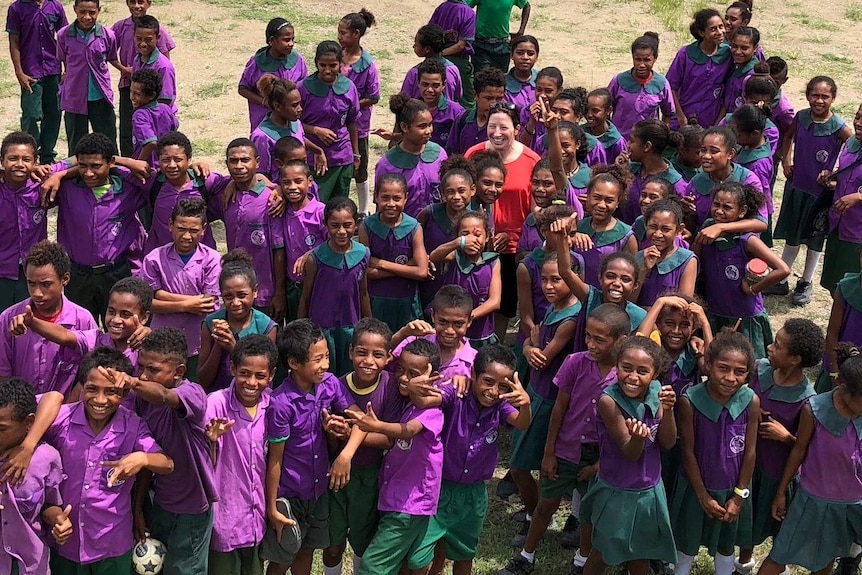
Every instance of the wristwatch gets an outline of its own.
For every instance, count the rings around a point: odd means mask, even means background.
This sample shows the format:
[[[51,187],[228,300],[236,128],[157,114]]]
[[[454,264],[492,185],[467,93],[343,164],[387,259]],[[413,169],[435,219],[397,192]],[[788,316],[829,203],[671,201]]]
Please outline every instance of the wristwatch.
[[[747,499],[749,498],[751,493],[749,489],[746,488],[742,489],[739,488],[735,486],[733,490],[735,494],[743,499]]]

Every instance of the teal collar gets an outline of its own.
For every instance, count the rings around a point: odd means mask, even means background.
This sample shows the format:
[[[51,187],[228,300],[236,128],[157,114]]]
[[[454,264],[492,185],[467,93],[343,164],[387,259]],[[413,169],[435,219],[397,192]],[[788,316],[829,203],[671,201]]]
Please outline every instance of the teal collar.
[[[666,258],[660,261],[655,265],[660,275],[665,275],[686,264],[695,255],[692,251],[684,248],[678,247],[675,252]],[[641,265],[643,262],[643,249],[637,253],[636,257]]]
[[[691,181],[698,193],[703,196],[710,195],[717,185],[706,172],[701,172],[694,177]],[[733,162],[731,173],[725,182],[729,181],[743,183],[750,171],[737,163]]]
[[[420,160],[424,163],[428,164],[433,163],[438,160],[442,152],[442,148],[438,144],[429,141],[425,146],[425,148],[419,155],[406,152],[400,145],[395,146],[386,153],[386,157],[392,165],[398,168],[406,170],[411,170],[416,168]]]
[[[265,72],[275,72],[280,68],[287,70],[291,69],[299,62],[299,55],[296,51],[292,51],[283,58],[279,60],[272,57],[269,53],[269,46],[264,46],[256,51],[254,58],[256,64],[258,68]]]
[[[332,85],[328,85],[321,82],[318,77],[318,73],[316,72],[303,79],[303,85],[311,94],[322,98],[327,96],[331,91],[338,95],[343,95],[349,92],[352,82],[345,76],[340,74],[336,80]]]
[[[110,187],[109,191],[114,195],[124,192],[122,174],[115,168],[111,168],[108,181],[107,183]],[[77,177],[73,180],[76,186],[82,188],[90,188],[81,177]]]
[[[589,152],[593,151],[599,144],[599,142],[597,138],[584,130],[584,134],[587,141],[587,147]]]
[[[560,310],[555,310],[552,305],[548,308],[543,321],[544,324],[549,325],[560,323],[568,319],[571,319],[577,317],[581,309],[581,302],[576,302],[576,303]]]
[[[97,22],[94,25],[90,30],[86,31],[81,30],[78,26],[76,19],[69,27],[67,32],[67,36],[75,36],[79,35],[83,38],[91,33],[96,36],[100,37],[104,35],[104,28],[101,23]]]
[[[418,225],[418,221],[407,214],[402,214],[401,222],[396,227],[390,227],[381,221],[379,213],[376,213],[363,220],[363,223],[370,232],[382,239],[386,239],[390,233],[399,241],[414,231]]]
[[[748,164],[764,158],[772,158],[772,152],[768,141],[765,138],[763,144],[754,149],[739,148],[735,157],[735,162],[741,165],[744,164]]]
[[[430,214],[439,229],[446,235],[452,235],[453,222],[450,219],[446,210],[445,204],[441,203],[435,203],[430,205]]]
[[[205,181],[197,176],[192,168],[187,169],[187,173],[189,177],[192,188],[197,189],[205,187]],[[159,172],[156,177],[156,181],[160,182],[162,186],[167,182],[167,178],[163,173]]]
[[[689,58],[696,63],[702,65],[710,60],[715,64],[721,64],[727,60],[730,56],[730,47],[726,44],[723,43],[719,45],[715,54],[711,56],[707,56],[699,47],[699,41],[696,41],[688,45],[686,52]]]
[[[848,139],[845,146],[847,151],[854,154],[858,155],[858,154],[862,148],[862,142],[854,136]]]
[[[369,251],[367,247],[355,240],[351,240],[351,248],[348,252],[344,254],[336,252],[329,246],[329,242],[325,242],[314,250],[315,257],[323,264],[339,270],[344,269],[345,265],[347,269],[352,269],[361,262],[367,255]]]
[[[744,65],[740,67],[736,67],[732,72],[735,77],[739,78],[743,78],[747,74],[753,70],[755,66],[759,61],[756,57],[752,57],[750,61]]]
[[[543,265],[547,254],[544,248],[536,248],[525,257],[534,261],[539,267]]]
[[[250,193],[256,196],[260,196],[264,190],[268,189],[264,180],[260,180],[255,182],[255,183],[250,189],[241,191],[237,190],[238,193]]]
[[[803,376],[802,380],[796,384],[789,387],[779,386],[775,384],[773,376],[774,371],[768,359],[760,359],[756,365],[756,369],[761,390],[764,394],[769,391],[768,395],[769,399],[783,403],[798,403],[815,394],[815,391],[807,377]]]
[[[257,127],[276,143],[281,138],[287,136],[293,136],[300,130],[299,121],[289,122],[286,127],[279,126],[272,121],[269,113]]]
[[[725,233],[715,240],[713,244],[719,251],[725,251],[734,248],[740,240],[742,234],[736,233]],[[704,228],[715,224],[715,220],[712,218],[707,218],[703,224]]]
[[[585,163],[579,163],[577,172],[568,179],[573,188],[578,189],[587,189],[591,176],[591,171],[589,166]]]
[[[690,344],[687,344],[682,352],[674,362],[677,366],[683,375],[688,376],[692,374],[698,367],[697,359]]]
[[[535,212],[530,212],[526,218],[525,217],[524,225],[530,227],[535,228],[536,226]]]
[[[659,173],[648,177],[654,177],[663,179],[674,185],[681,180],[682,176],[676,169],[670,161],[665,160],[667,166],[665,170]],[[634,175],[640,178],[640,172],[642,168],[642,164],[639,162],[629,162],[630,169]]]
[[[835,437],[840,437],[845,431],[848,425],[851,421],[838,413],[834,406],[834,397],[835,389],[831,391],[811,397],[809,401],[813,414],[817,421]],[[862,439],[862,417],[858,417],[852,420],[853,427],[855,427],[857,439]]]
[[[517,79],[514,75],[513,70],[510,70],[506,75],[506,91],[512,94],[516,94],[522,91],[525,86],[529,85],[535,88],[535,83],[538,72],[535,68],[531,72],[531,77],[529,81],[525,83]]]
[[[478,268],[493,261],[498,258],[498,254],[493,252],[483,252],[481,261],[477,263],[472,262],[461,250],[456,251],[455,263],[463,274],[469,274]]]
[[[735,421],[749,406],[755,394],[751,388],[746,385],[742,386],[728,401],[725,405],[718,404],[709,394],[707,388],[707,383],[703,382],[688,388],[685,394],[694,407],[712,421],[717,422],[723,409],[727,409],[730,415],[731,419]]]
[[[604,133],[598,136],[595,136],[605,149],[609,148],[615,145],[618,141],[622,139],[622,136],[617,128],[612,122],[608,122],[608,130]],[[585,126],[584,131],[589,133],[589,127]]]
[[[373,59],[369,52],[362,48],[360,59],[351,65],[351,69],[356,73],[362,73],[372,65]]]
[[[616,78],[619,86],[625,91],[629,93],[637,93],[642,90],[651,95],[655,95],[659,94],[664,90],[667,83],[665,76],[653,71],[652,78],[645,84],[641,84],[635,79],[631,70],[618,74]]]
[[[463,120],[464,124],[477,124],[477,108],[469,108],[464,116]]]
[[[838,132],[842,129],[845,123],[840,117],[833,113],[832,117],[827,122],[815,122],[811,117],[811,113],[810,109],[803,109],[797,115],[797,122],[805,129],[812,132],[813,135],[818,137],[829,136]]]
[[[661,384],[657,381],[653,379],[648,388],[645,397],[641,400],[626,396],[620,387],[618,382],[604,390],[604,394],[612,398],[624,413],[641,421],[645,420],[647,416],[646,408],[649,407],[651,416],[656,416],[660,407],[659,393],[661,389]]]
[[[578,231],[587,234],[592,238],[593,242],[596,247],[603,247],[619,241],[632,229],[619,219],[612,229],[602,232],[595,231],[591,225],[592,217],[589,216],[578,222]]]
[[[155,109],[158,107],[159,103],[158,99],[155,99],[141,107],[147,109]]]
[[[643,215],[639,215],[633,223],[632,226],[632,230],[634,235],[639,241],[644,239],[646,235],[645,219]],[[637,255],[642,259],[640,251]]]
[[[848,273],[838,283],[838,289],[848,305],[858,311],[862,312],[862,284],[861,273]]]
[[[447,110],[449,107],[449,101],[445,94],[446,93],[442,93],[438,99],[436,107],[437,111]]]

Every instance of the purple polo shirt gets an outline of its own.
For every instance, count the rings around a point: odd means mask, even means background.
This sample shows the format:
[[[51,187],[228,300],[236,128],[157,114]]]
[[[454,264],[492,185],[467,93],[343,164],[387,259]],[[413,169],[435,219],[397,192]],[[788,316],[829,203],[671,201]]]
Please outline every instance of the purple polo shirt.
[[[236,397],[235,381],[228,387],[214,392],[207,397],[206,421],[220,417],[235,421],[234,426],[218,440],[218,452],[215,473],[220,492],[232,494],[213,504],[213,525],[210,549],[224,553],[243,548],[252,547],[261,542],[266,528],[265,512],[266,438],[266,415],[270,402],[270,389],[265,389],[261,396],[253,417]]]
[[[163,54],[156,49],[152,53],[145,62],[140,56],[134,57],[132,67],[133,73],[145,69],[149,69],[158,73],[162,80],[162,91],[158,98],[159,101],[168,104],[171,110],[176,114],[178,110],[177,103],[176,74],[175,69],[171,61]]]
[[[113,31],[97,22],[84,39],[79,34],[77,24],[73,23],[59,30],[57,38],[57,56],[65,65],[66,73],[59,89],[61,109],[67,112],[88,115],[89,78],[92,75],[103,98],[113,107],[113,94],[108,63],[117,60],[117,43]]]
[[[24,313],[26,305],[32,305],[31,300],[27,299],[8,308],[0,314],[0,325],[8,326],[0,331],[0,377],[18,376],[31,383],[36,393],[45,393],[49,391],[57,391],[66,395],[73,385],[78,363],[68,351],[58,345],[43,338],[31,330],[20,336],[14,338],[9,331],[8,327],[15,316]],[[54,322],[68,329],[98,329],[98,326],[89,311],[71,302],[63,296],[61,313]]]
[[[448,100],[458,101],[463,94],[463,88],[459,70],[453,63],[444,57],[437,57],[444,64],[446,73],[444,93]],[[406,94],[412,98],[421,99],[421,90],[419,86],[419,79],[418,64],[408,70],[402,83],[400,91]]]
[[[431,108],[432,116],[433,130],[431,138],[431,142],[438,144],[442,148],[446,149],[449,145],[449,139],[457,134],[457,127],[461,118],[466,112],[464,108],[455,100],[450,99],[444,95],[438,101],[436,108]]]
[[[77,329],[70,330],[76,338],[77,344],[77,356],[82,359],[90,351],[98,347],[105,347],[116,348],[116,344],[109,334],[97,329],[87,329],[83,330]],[[122,353],[131,363],[134,370],[137,370],[137,364],[138,352],[128,346]]]
[[[169,293],[187,295],[211,295],[216,297],[215,304],[216,311],[220,306],[220,292],[218,277],[221,271],[220,254],[216,250],[200,244],[188,262],[184,263],[173,244],[168,244],[154,250],[145,256],[140,273],[140,278],[149,284],[154,291],[163,290]],[[175,313],[154,314],[151,323],[152,330],[161,327],[175,327],[181,329],[185,335],[188,345],[188,352],[191,357],[200,353],[201,325],[207,314]]]
[[[153,438],[146,423],[132,411],[120,405],[107,426],[95,435],[87,420],[85,406],[81,401],[61,406],[59,414],[45,435],[45,440],[61,453],[65,478],[60,488],[63,504],[72,506],[70,518],[74,531],[68,542],[56,548],[61,556],[76,563],[85,564],[122,555],[134,546],[132,531],[132,493],[135,480],[126,480],[110,488],[107,483],[115,470],[101,465],[101,461],[117,461],[134,452],[155,453],[162,450]]]
[[[7,12],[6,29],[10,36],[18,36],[21,58],[21,65],[25,74],[38,79],[61,73],[60,61],[57,56],[57,31],[68,25],[63,5],[55,0],[44,0],[41,6],[34,1],[18,0],[9,5]]]
[[[396,394],[400,397],[400,393],[393,394],[391,389],[399,385],[390,372],[384,370],[380,374],[377,382],[368,388],[357,388],[354,383],[354,373],[347,374],[339,379],[344,395],[361,409],[366,411],[366,407],[370,402],[372,407],[379,417],[383,417],[386,413],[392,399]],[[383,458],[383,451],[375,448],[360,446],[357,450],[352,460],[352,466],[357,467],[372,467],[379,466]]]
[[[158,156],[157,149],[153,150],[148,158],[140,158],[141,150],[148,144],[155,142],[164,134],[179,129],[179,123],[174,111],[168,105],[156,100],[134,110],[132,116],[132,130],[133,158],[146,160],[153,169],[158,168]]]
[[[421,409],[410,403],[402,415],[399,422],[405,424],[417,419],[424,428],[411,439],[396,440],[393,446],[387,453],[380,473],[378,507],[379,511],[401,513],[418,516],[431,516],[436,514],[442,480],[443,452],[441,436],[444,421],[442,409],[436,407]]]
[[[487,120],[484,126],[479,126],[478,122],[476,108],[468,110],[456,123],[447,141],[448,146],[447,151],[463,154],[472,147],[478,144],[488,141],[487,126]]]
[[[342,73],[356,85],[359,99],[380,99],[380,81],[378,69],[370,53],[363,49],[360,59],[352,65],[342,69]],[[368,106],[360,109],[357,121],[357,132],[359,138],[369,138],[373,106]]]
[[[134,22],[132,18],[128,17],[115,23],[111,28],[115,35],[117,41],[120,63],[125,66],[131,67],[134,60],[138,54],[134,40]],[[159,52],[166,55],[176,48],[175,42],[165,27],[160,25],[159,36],[156,47]],[[129,87],[131,82],[128,76],[121,75],[118,86],[120,89]]]
[[[635,79],[630,69],[614,77],[607,87],[613,99],[613,123],[618,129],[623,138],[628,139],[634,125],[640,121],[650,119],[661,119],[661,114],[668,118],[675,117],[675,106],[670,84],[662,74],[654,72],[648,82],[642,84]]]
[[[526,82],[522,82],[514,76],[513,69],[506,74],[505,101],[516,105],[522,118],[522,125],[524,122],[523,118],[529,115],[528,109],[536,100],[535,83],[538,71],[533,68],[530,80]]]
[[[294,50],[281,60],[275,60],[268,54],[269,46],[265,46],[256,51],[255,55],[250,58],[245,67],[239,81],[239,88],[248,90],[257,95],[261,95],[257,88],[257,83],[264,74],[269,73],[281,79],[290,80],[298,85],[308,74],[306,61],[300,53]],[[247,100],[248,106],[251,132],[260,123],[269,111],[266,107]]]
[[[561,424],[555,447],[556,456],[573,463],[579,463],[581,456],[581,449],[584,444],[599,443],[597,421],[597,402],[602,394],[616,379],[616,369],[612,368],[607,375],[602,376],[598,364],[588,352],[578,352],[567,356],[553,380],[560,390],[570,395],[570,402]]]
[[[510,416],[519,412],[506,401],[501,401],[491,407],[482,407],[479,403],[471,389],[464,398],[458,398],[453,386],[442,387],[442,407],[444,423],[441,439],[444,446],[443,469],[443,480],[464,484],[469,484],[492,479],[498,460],[498,429],[502,426],[509,427],[507,421]]]
[[[677,91],[683,112],[688,116],[696,115],[700,126],[713,126],[719,119],[718,115],[721,107],[724,82],[733,64],[729,48],[726,44],[721,44],[713,56],[708,56],[699,48],[699,43],[696,41],[679,49],[665,76],[673,89]],[[672,127],[676,127],[679,123],[672,121]]]
[[[454,31],[457,35],[458,41],[465,41],[465,46],[459,56],[468,56],[474,53],[472,46],[476,33],[476,15],[473,9],[463,0],[448,0],[438,5],[429,20],[429,24],[436,24],[442,27],[444,31]]]
[[[100,199],[96,198],[92,190],[79,178],[62,181],[57,197],[58,213],[57,234],[58,240],[67,250],[72,261],[84,265],[93,266],[117,261],[128,255],[129,248],[141,233],[141,225],[136,216],[137,211],[144,207],[148,199],[140,181],[125,168],[113,168],[108,182],[111,188]]]
[[[161,173],[151,176],[146,187],[151,192],[154,186],[160,186],[154,202],[152,222],[144,247],[144,255],[173,241],[169,228],[172,211],[178,202],[183,199],[201,199],[205,201],[221,186],[226,186],[229,180],[224,176],[213,172],[204,180],[197,178],[190,170],[188,182],[178,189]],[[207,226],[201,243],[214,249],[216,245],[211,226]],[[209,221],[214,221],[212,206],[208,206],[207,217]]]
[[[19,575],[43,575],[49,572],[49,550],[40,516],[43,508],[49,505],[61,506],[62,502],[59,487],[64,478],[60,455],[54,448],[46,444],[39,444],[35,449],[23,481],[20,485],[11,486],[7,483],[0,485],[0,503],[3,507],[2,522],[0,522],[0,573],[11,573],[13,563],[17,562]]]
[[[469,378],[472,376],[472,369],[475,358],[478,352],[470,344],[467,338],[462,338],[461,347],[455,355],[446,363],[441,365],[439,370],[442,381],[449,381],[456,376],[463,376]],[[414,336],[406,337],[393,351],[394,358],[399,358],[404,347],[409,343],[418,338]],[[421,337],[437,346],[437,338],[436,334],[431,334]],[[389,364],[394,371],[397,362],[394,361]]]
[[[158,475],[154,477],[155,502],[167,512],[175,514],[200,514],[206,512],[212,503],[220,500],[210,453],[210,444],[205,433],[205,427],[209,420],[205,416],[207,404],[206,393],[200,385],[184,379],[174,390],[181,402],[177,410],[163,404],[154,404],[143,400],[132,392],[129,396],[134,403],[137,413],[148,425],[155,439],[163,449],[164,453],[174,461],[175,467],[173,472],[167,475]]]
[[[301,82],[299,86],[303,111],[302,120],[305,125],[326,128],[336,133],[336,141],[327,147],[319,138],[309,133],[305,137],[323,149],[330,168],[353,164],[353,151],[347,125],[357,121],[360,110],[358,92],[352,82],[346,76],[340,76],[332,86],[321,83],[315,73]],[[310,166],[314,163],[314,155],[308,154],[308,162]]]
[[[844,168],[837,176],[837,184],[834,196],[834,201],[851,194],[862,192],[862,164],[858,159],[862,151],[862,142],[855,137],[851,137],[842,149],[839,155],[838,165],[839,169]],[[839,239],[843,241],[857,244],[862,243],[862,205],[856,204],[842,214],[838,214],[834,208],[829,211],[829,219],[830,231],[837,230]]]
[[[284,247],[287,270],[285,275],[290,282],[301,282],[302,276],[293,273],[293,265],[298,258],[322,244],[328,238],[323,216],[325,205],[315,199],[311,199],[307,205],[296,211],[288,205],[283,217],[283,226],[281,230],[273,229],[273,242],[276,246],[279,242]]]
[[[342,412],[353,405],[352,399],[346,396],[338,379],[330,373],[326,373],[322,381],[314,386],[311,392],[307,393],[300,389],[289,375],[273,393],[266,418],[269,443],[285,443],[282,472],[278,488],[278,497],[293,497],[305,500],[315,500],[322,496],[328,488],[327,476],[329,469],[326,434],[323,429],[322,410]]]

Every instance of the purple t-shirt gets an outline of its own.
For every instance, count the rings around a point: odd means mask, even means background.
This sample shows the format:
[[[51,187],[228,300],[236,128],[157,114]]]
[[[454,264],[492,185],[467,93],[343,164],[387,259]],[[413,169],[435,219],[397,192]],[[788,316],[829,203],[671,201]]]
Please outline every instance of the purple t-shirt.
[[[60,61],[57,56],[57,32],[68,24],[63,5],[56,0],[43,0],[41,6],[34,1],[16,0],[10,4],[7,10],[6,30],[9,35],[17,35],[21,54],[21,67],[25,74],[37,79],[61,73]]]

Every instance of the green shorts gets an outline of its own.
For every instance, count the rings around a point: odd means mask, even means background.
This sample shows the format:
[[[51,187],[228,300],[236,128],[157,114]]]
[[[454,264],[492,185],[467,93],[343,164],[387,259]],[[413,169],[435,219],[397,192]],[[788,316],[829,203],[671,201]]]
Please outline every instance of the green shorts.
[[[145,517],[152,537],[164,543],[167,548],[163,572],[175,575],[199,575],[207,571],[207,562],[213,522],[213,514],[212,507],[200,514],[182,514],[172,513],[162,508],[155,502],[149,504],[145,502]]]
[[[358,575],[396,575],[405,559],[412,556],[425,536],[428,528],[430,517],[410,515],[403,513],[387,512],[382,514],[378,528],[370,544],[362,558]],[[425,566],[408,563],[408,567],[412,569],[418,569]]]
[[[219,552],[211,550],[209,552],[208,575],[264,575],[263,561],[260,557],[259,553],[260,549],[259,545],[250,547],[235,549],[229,552]]]
[[[598,444],[583,444],[580,461],[576,464],[564,459],[557,457],[557,478],[553,480],[543,476],[541,486],[541,498],[551,499],[560,497],[571,493],[576,488],[581,495],[585,495],[592,481],[578,481],[578,475],[582,469],[597,462],[599,457]]]
[[[130,575],[133,573],[132,564],[131,550],[117,557],[108,558],[84,565],[72,561],[61,556],[55,549],[51,549],[50,564],[51,573],[62,575]]]
[[[362,557],[376,531],[379,518],[377,507],[379,466],[370,467],[352,467],[349,482],[344,489],[330,492],[330,509],[329,528],[330,546],[341,547],[348,541],[355,554]]]
[[[445,542],[447,559],[454,561],[468,561],[474,558],[488,507],[487,486],[483,481],[470,484],[460,484],[443,480],[437,514],[430,519],[427,532],[417,549],[409,559],[410,565],[427,566],[433,561],[435,548],[438,541]]]
[[[333,197],[340,196],[347,197],[349,194],[350,186],[354,173],[353,163],[342,166],[329,166],[327,172],[322,176],[316,176],[315,181],[318,185],[318,200],[325,204]]]
[[[515,469],[534,470],[540,469],[551,415],[555,401],[543,398],[536,394],[530,386],[527,390],[531,400],[532,418],[530,426],[525,430],[514,430],[513,437],[512,453],[510,461],[510,467]]]

